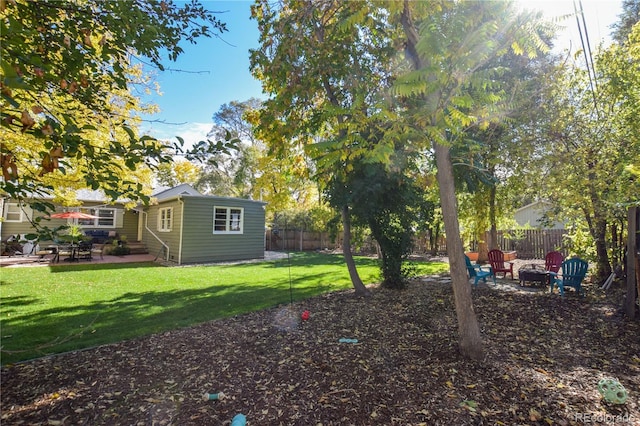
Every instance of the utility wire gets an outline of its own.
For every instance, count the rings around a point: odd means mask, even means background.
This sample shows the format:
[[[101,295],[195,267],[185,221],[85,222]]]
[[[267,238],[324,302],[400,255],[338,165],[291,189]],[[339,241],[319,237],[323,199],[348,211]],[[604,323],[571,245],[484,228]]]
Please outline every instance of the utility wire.
[[[590,44],[590,40],[586,23],[586,19],[584,14],[584,10],[582,4],[582,0],[579,0],[580,11],[582,18],[585,36],[586,42],[587,42],[588,56],[587,61],[590,61],[591,65],[591,70],[593,74],[593,79],[596,91],[598,91],[598,86],[595,66],[594,64],[593,57]]]
[[[581,9],[578,12],[578,7],[575,0],[573,0],[576,21],[579,33],[588,74],[589,77],[590,87],[592,94],[594,106],[598,119],[600,115],[597,103],[596,91],[594,86],[595,74],[595,69],[593,66],[593,59],[591,53],[590,45],[586,26],[586,22],[582,5],[581,0],[578,0]],[[580,23],[580,15],[582,17],[584,28],[584,37],[581,24]],[[586,39],[586,46],[585,43],[585,37]],[[593,73],[593,79],[592,76],[592,71]]]

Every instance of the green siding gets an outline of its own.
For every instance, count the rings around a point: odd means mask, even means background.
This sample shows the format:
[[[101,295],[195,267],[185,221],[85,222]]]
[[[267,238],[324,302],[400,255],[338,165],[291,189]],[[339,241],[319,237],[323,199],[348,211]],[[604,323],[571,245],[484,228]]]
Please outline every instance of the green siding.
[[[184,196],[184,215],[182,241],[182,256],[181,263],[202,263],[219,261],[264,258],[265,217],[263,203],[247,200],[216,197],[198,196]],[[213,212],[214,206],[243,208],[243,234],[213,234]],[[176,225],[181,222],[175,220]]]
[[[158,238],[163,242],[169,246],[169,261],[179,263],[180,231],[180,224],[182,220],[181,204],[178,200],[174,200],[155,205],[147,208],[143,218],[143,240],[147,247],[150,253],[156,255],[160,253],[162,259],[164,255],[163,246],[158,240]],[[169,207],[173,208],[172,229],[168,232],[162,232],[158,230],[158,213],[161,208],[166,208]]]
[[[185,197],[185,220],[183,230],[183,263],[194,263],[212,261],[264,258],[264,211],[263,204],[249,200],[211,197]],[[214,206],[243,208],[243,234],[213,234],[213,220]]]
[[[137,231],[138,215],[132,211],[125,211],[122,223],[120,227],[112,228],[106,228],[84,227],[81,229],[85,230],[100,229],[108,231],[115,231],[120,235],[127,235],[129,240],[135,240],[137,237]],[[3,242],[11,235],[35,233],[35,231],[28,219],[21,222],[3,222],[0,237]],[[41,224],[50,228],[55,228],[60,226],[67,225],[68,221],[65,219],[50,219],[48,220],[43,220]],[[87,202],[82,205],[83,208],[91,208],[97,205],[104,206],[104,204],[93,203]],[[122,205],[110,206],[105,208],[114,208],[120,211],[124,210]],[[39,212],[33,212],[34,217],[48,216]],[[63,211],[65,207],[57,206],[56,211]],[[6,201],[9,202],[16,202],[14,201]]]

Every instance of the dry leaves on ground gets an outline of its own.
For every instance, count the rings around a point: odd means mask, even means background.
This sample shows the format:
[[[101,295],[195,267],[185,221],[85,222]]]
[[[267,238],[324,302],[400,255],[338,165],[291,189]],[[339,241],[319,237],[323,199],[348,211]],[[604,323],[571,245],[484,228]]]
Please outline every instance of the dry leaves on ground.
[[[472,291],[485,342],[486,360],[476,364],[458,356],[452,291],[448,277],[431,277],[414,281],[401,292],[375,288],[370,299],[356,299],[350,291],[330,294],[294,304],[103,347],[36,360],[2,369],[2,423],[38,425],[228,425],[236,413],[245,413],[249,425],[389,425],[538,424],[560,425],[583,424],[640,424],[640,323],[626,320],[608,300],[591,296],[585,299],[517,290],[517,284],[496,287],[483,285]],[[604,377],[616,377],[630,394],[625,405],[608,404],[597,391],[597,382]],[[226,394],[221,400],[204,400],[205,392]],[[305,309],[311,312],[306,322],[299,317]],[[340,338],[357,339],[357,343],[340,343]]]

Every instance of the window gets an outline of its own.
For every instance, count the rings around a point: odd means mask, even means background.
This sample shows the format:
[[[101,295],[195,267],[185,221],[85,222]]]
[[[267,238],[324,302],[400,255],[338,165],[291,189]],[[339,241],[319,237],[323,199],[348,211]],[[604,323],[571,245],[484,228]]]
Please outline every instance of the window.
[[[23,211],[19,204],[15,203],[9,203],[6,205],[5,220],[7,222],[22,222],[23,218]]]
[[[107,208],[83,209],[85,208],[79,210],[82,211],[80,212],[96,216],[98,217],[94,219],[78,219],[77,224],[84,227],[103,228],[116,228],[116,209]]]
[[[219,234],[220,233],[228,233],[243,234],[243,208],[223,207],[216,207],[214,209],[214,214],[213,233]]]
[[[158,214],[158,231],[165,232],[170,232],[172,228],[172,212],[173,208],[160,208]]]

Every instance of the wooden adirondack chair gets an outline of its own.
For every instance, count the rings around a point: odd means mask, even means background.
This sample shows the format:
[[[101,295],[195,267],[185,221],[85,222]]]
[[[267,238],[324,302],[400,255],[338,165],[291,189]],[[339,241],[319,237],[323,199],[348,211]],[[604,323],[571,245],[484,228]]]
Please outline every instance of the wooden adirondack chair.
[[[547,253],[545,257],[545,270],[551,272],[557,273],[561,267],[564,257],[561,252],[554,251],[550,251],[552,252]]]
[[[550,291],[553,293],[554,285],[557,285],[560,291],[561,296],[564,296],[564,287],[573,287],[579,295],[583,294],[581,284],[586,275],[588,267],[588,263],[582,259],[576,258],[568,259],[563,262],[561,267],[562,271],[562,275],[560,276],[556,273],[550,271],[551,277]]]
[[[492,275],[494,284],[496,284],[495,275],[489,267],[489,271],[483,270],[481,265],[473,265],[470,260],[468,256],[465,255],[465,259],[466,265],[470,278],[474,278],[474,286],[478,286],[478,282],[481,278],[486,284],[486,278]]]
[[[511,274],[511,279],[514,279],[513,270],[513,262],[504,262],[504,254],[500,249],[495,249],[488,252],[488,259],[491,265],[494,275],[501,272],[503,273],[503,278],[506,278],[507,273]]]

